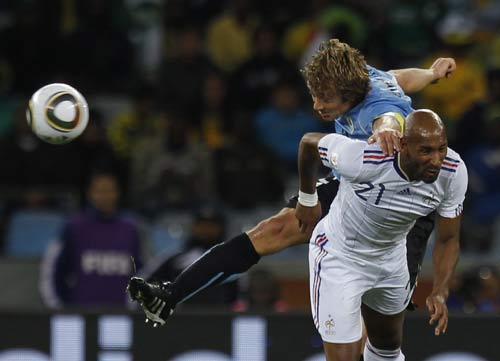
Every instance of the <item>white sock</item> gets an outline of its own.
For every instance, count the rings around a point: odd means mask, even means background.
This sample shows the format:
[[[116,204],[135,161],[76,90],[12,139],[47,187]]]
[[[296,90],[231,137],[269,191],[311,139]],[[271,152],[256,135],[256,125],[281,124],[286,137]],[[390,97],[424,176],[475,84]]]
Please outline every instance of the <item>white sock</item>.
[[[364,357],[364,361],[404,361],[405,357],[400,348],[393,350],[381,350],[376,348],[371,345],[367,338],[365,345],[363,357]]]

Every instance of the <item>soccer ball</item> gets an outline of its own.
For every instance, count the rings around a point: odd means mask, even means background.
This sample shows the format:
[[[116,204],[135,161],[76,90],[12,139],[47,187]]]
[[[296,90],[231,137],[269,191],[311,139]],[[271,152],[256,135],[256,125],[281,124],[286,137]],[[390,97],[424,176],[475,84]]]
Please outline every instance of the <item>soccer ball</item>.
[[[58,83],[52,83],[41,88],[32,95],[26,114],[28,124],[36,135],[42,140],[52,144],[63,144],[71,141],[80,135],[85,129],[88,123],[89,114],[88,105],[82,94],[72,87],[66,84]]]

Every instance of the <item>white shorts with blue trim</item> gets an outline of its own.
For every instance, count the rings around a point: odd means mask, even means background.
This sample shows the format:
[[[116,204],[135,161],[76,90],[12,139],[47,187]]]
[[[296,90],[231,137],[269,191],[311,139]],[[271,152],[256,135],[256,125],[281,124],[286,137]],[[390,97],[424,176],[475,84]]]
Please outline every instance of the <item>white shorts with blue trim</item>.
[[[314,230],[309,247],[310,293],[313,321],[324,342],[335,343],[349,343],[361,340],[362,332],[361,303],[380,313],[387,315],[397,314],[405,310],[410,301],[413,290],[410,285],[406,257],[397,256],[392,260],[364,260],[333,251],[328,246],[329,252],[325,248],[328,242],[328,237],[321,221]]]

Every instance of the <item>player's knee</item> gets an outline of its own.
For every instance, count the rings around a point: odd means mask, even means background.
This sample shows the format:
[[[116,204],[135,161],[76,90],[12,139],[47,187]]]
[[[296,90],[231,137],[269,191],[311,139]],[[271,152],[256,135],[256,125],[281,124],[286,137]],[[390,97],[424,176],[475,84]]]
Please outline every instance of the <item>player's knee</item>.
[[[392,350],[400,348],[402,343],[403,331],[404,311],[398,314],[389,316],[379,313],[371,309],[363,303],[362,307],[364,320],[370,344],[377,348],[388,350]]]
[[[371,340],[367,340],[364,349],[363,355],[365,361],[384,361],[388,360],[399,361],[404,361],[405,357],[400,348],[401,347],[391,348],[381,348],[374,346],[371,342]]]
[[[370,336],[368,341],[373,347],[378,349],[387,350],[395,350],[401,348],[402,339],[402,335],[398,332],[391,332],[387,330],[380,335]]]
[[[328,343],[324,343],[325,356],[328,361],[358,361],[360,356],[360,346],[359,342],[354,342],[356,343],[336,344]]]
[[[283,241],[281,233],[285,225],[280,216],[274,216],[261,222],[248,233],[254,247],[259,255],[268,255],[279,251],[284,248]]]
[[[288,212],[280,213],[261,222],[247,233],[255,249],[259,255],[269,255],[280,251],[288,247],[292,241],[294,243],[294,232],[290,232],[290,224],[293,220]]]

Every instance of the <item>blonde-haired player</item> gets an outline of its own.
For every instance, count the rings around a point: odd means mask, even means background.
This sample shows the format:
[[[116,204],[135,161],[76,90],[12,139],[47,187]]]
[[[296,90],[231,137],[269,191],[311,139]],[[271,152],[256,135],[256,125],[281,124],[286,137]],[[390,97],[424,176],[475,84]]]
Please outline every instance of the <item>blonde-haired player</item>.
[[[433,82],[445,77],[455,70],[455,61],[449,58],[440,58],[428,69],[409,68],[387,72],[368,66],[361,52],[336,39],[331,39],[322,46],[302,71],[313,100],[313,108],[324,121],[332,122],[332,129],[351,138],[379,143],[385,153],[392,155],[395,147],[399,147],[399,138],[404,117],[412,111],[411,100],[405,93],[418,91]],[[232,279],[245,272],[259,261],[261,256],[272,254],[292,246],[307,242],[309,236],[300,232],[294,214],[297,201],[308,202],[307,195],[301,197],[293,197],[284,208],[274,215],[262,221],[250,230],[214,247],[190,266],[172,283],[153,284],[136,277],[131,279],[129,286],[130,297],[141,304],[148,318],[157,323],[163,324],[176,305],[191,297],[202,290]],[[413,284],[415,281],[428,237],[434,225],[433,216],[427,216],[418,220],[408,239],[408,261]],[[338,181],[331,177],[322,181],[317,188],[317,199],[322,205],[320,213],[325,216],[337,192]],[[316,200],[315,195],[309,201]]]

